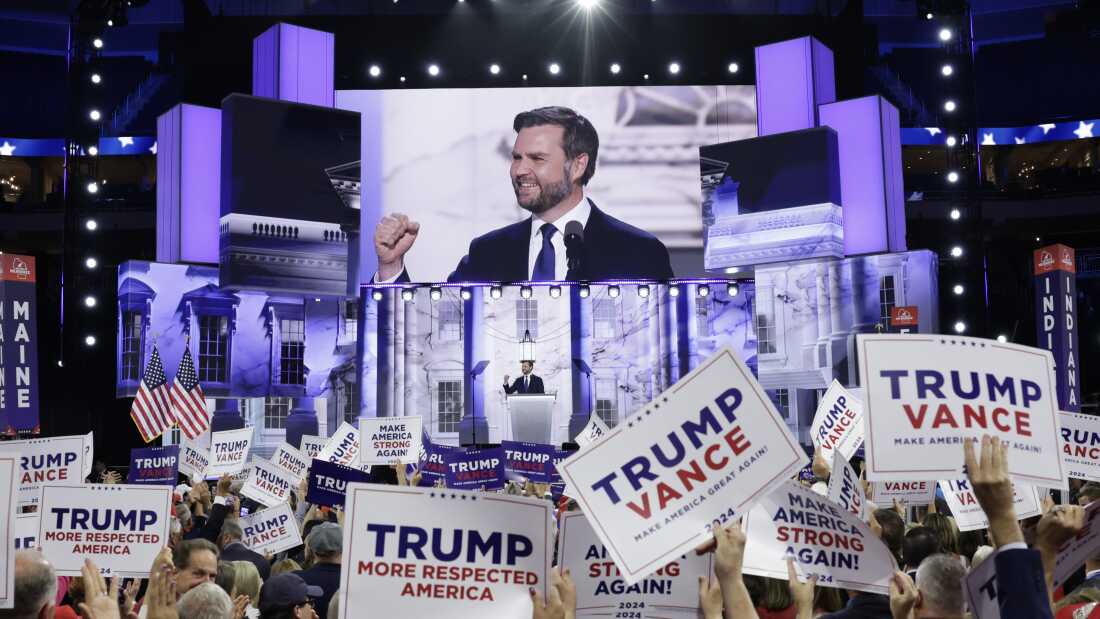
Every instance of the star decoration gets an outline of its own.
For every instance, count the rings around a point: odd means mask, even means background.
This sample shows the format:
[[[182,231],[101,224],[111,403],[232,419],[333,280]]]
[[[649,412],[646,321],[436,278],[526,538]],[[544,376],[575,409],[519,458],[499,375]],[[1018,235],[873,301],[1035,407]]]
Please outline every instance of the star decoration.
[[[1073,133],[1077,135],[1079,139],[1093,138],[1093,127],[1096,122],[1086,123],[1083,121],[1079,121],[1079,127]]]
[[[1043,131],[1045,135],[1055,128],[1057,124],[1051,123],[1042,124],[1038,125]]]
[[[155,141],[154,143],[149,149],[150,153],[154,154],[155,156],[157,153],[157,144]]]
[[[6,140],[1,147],[0,145],[0,156],[12,156],[14,151],[16,150],[16,146],[9,144]]]
[[[134,142],[132,137],[118,137],[117,139],[119,140],[121,149],[129,146],[133,146]]]
[[[981,145],[997,145],[994,139],[994,135],[991,133],[984,133]]]
[[[934,136],[940,133],[941,133],[941,129],[936,127],[926,127],[928,128],[924,128],[930,133],[930,136]]]
[[[1018,145],[1025,144],[1026,142],[1026,138],[1018,137],[1015,138],[1015,143]]]

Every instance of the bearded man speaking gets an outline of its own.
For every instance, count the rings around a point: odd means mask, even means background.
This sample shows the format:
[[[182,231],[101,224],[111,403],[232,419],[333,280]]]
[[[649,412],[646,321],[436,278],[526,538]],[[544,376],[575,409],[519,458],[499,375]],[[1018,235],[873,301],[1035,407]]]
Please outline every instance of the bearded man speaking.
[[[662,280],[673,277],[668,250],[656,237],[605,214],[585,194],[585,187],[594,174],[600,139],[589,120],[566,107],[544,107],[516,115],[513,125],[517,135],[512,151],[511,180],[519,206],[533,214],[524,220],[479,236],[470,243],[468,252],[448,278],[449,282],[506,282],[567,280],[646,279]],[[420,225],[403,214],[395,213],[383,217],[375,228],[374,243],[378,259],[377,283],[408,282],[412,280],[404,265],[404,257],[416,241]],[[570,237],[568,255],[566,235]]]

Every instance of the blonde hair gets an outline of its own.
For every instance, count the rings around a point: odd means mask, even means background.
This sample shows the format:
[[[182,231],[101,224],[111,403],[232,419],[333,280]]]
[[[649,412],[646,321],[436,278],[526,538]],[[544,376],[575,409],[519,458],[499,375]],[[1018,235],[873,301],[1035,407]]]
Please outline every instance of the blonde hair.
[[[234,567],[235,575],[233,586],[233,597],[240,595],[247,595],[254,606],[259,603],[259,592],[262,585],[262,580],[257,569],[254,564],[248,561],[234,561],[230,563]]]
[[[302,566],[293,559],[286,558],[276,562],[272,567],[270,574],[271,577],[284,573],[293,572],[302,570]]]

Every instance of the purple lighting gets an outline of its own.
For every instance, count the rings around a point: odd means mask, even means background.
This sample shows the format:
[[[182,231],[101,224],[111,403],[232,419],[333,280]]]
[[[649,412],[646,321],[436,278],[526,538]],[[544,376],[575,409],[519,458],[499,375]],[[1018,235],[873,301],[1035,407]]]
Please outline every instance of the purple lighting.
[[[758,135],[762,136],[817,127],[818,105],[835,102],[834,64],[832,51],[811,36],[757,47],[755,52],[756,58],[758,125]]]
[[[157,118],[157,262],[175,263],[180,262],[217,264],[219,255],[218,230],[220,211],[221,143],[221,110],[183,104],[174,107]]]
[[[329,107],[334,105],[334,34],[281,23],[273,26],[255,39],[253,43],[253,72],[252,95]]]

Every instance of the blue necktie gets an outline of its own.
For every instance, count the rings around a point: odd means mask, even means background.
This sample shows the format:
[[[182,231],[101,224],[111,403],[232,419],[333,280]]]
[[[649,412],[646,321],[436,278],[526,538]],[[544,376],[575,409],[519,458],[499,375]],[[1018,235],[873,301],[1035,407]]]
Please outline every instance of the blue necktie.
[[[539,228],[543,238],[542,247],[536,259],[531,281],[551,281],[556,279],[555,251],[551,243],[552,238],[556,230],[553,224],[545,223]]]

